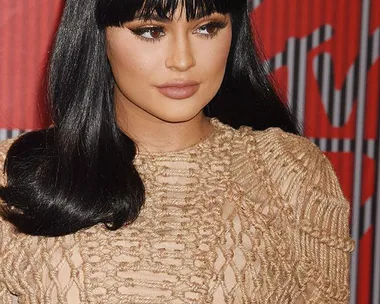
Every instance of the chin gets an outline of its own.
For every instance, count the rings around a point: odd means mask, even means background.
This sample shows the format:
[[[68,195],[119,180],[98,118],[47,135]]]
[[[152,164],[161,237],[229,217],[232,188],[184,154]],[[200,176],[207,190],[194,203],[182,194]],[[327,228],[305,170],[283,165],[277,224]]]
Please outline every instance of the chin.
[[[184,112],[178,113],[179,112],[173,113],[166,113],[162,115],[156,115],[156,118],[169,123],[182,123],[190,121],[195,118],[201,113],[202,109],[200,109],[200,110],[192,112],[182,111]]]

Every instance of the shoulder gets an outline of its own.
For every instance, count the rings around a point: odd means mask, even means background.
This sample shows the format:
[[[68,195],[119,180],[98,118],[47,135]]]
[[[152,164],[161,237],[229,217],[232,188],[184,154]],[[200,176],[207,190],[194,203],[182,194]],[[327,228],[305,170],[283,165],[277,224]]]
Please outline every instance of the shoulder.
[[[252,145],[246,149],[250,150],[254,150],[260,153],[262,159],[269,165],[287,164],[289,161],[296,166],[304,166],[310,169],[310,165],[315,165],[316,163],[325,159],[325,157],[316,145],[306,138],[299,135],[288,133],[278,128],[270,128],[263,131],[254,131],[247,127],[243,127],[238,130],[241,137],[251,138],[249,142]]]
[[[255,147],[267,164],[272,166],[281,164],[283,167],[287,167],[288,162],[295,167],[303,167],[310,170],[321,162],[325,163],[328,162],[326,158],[316,145],[306,138],[301,136],[285,132],[278,128],[271,128],[264,131],[256,131],[254,136],[255,138]]]
[[[278,185],[283,195],[292,188],[298,188],[302,186],[308,187],[309,190],[322,190],[326,194],[338,197],[343,197],[335,171],[327,158],[314,143],[304,137],[285,132],[278,128],[272,128],[262,131],[255,131],[248,127],[241,127],[236,133],[234,143],[234,149],[246,154],[249,162],[260,162],[263,171],[272,181]]]
[[[253,130],[251,127],[243,126],[238,129],[234,129],[227,125],[218,122],[219,128],[224,129],[225,134],[229,135],[234,148],[245,152],[255,150],[259,151],[265,159],[276,158],[280,155],[284,155],[286,157],[302,159],[306,160],[309,156],[318,155],[322,155],[318,147],[316,146],[306,138],[295,134],[288,133],[279,128],[269,128],[265,130]]]

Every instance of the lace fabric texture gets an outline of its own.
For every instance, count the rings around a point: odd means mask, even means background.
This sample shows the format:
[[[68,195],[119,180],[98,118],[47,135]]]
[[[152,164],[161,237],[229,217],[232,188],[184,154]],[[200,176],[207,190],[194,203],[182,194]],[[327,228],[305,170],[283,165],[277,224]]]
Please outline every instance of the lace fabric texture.
[[[263,131],[253,131],[246,127],[235,130],[213,119],[214,133],[207,139],[192,147],[176,152],[156,154],[140,153],[134,161],[145,185],[147,198],[139,218],[132,224],[113,232],[100,225],[63,237],[54,238],[34,237],[17,233],[9,223],[0,219],[0,304],[11,303],[15,298],[20,303],[211,303],[347,303],[349,298],[348,275],[350,251],[354,250],[348,227],[349,205],[343,196],[331,165],[318,149],[306,139],[285,133],[278,129]],[[3,163],[10,141],[3,143],[0,148]]]

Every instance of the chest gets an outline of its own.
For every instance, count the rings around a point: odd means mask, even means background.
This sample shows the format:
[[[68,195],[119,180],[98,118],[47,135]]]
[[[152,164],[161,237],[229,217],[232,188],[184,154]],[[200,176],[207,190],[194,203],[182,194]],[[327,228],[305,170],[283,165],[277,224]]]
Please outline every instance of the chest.
[[[223,228],[222,207],[216,198],[220,195],[206,197],[206,193],[200,193],[195,198],[195,192],[166,194],[147,196],[146,204],[137,220],[132,224],[118,231],[112,232],[103,230],[101,234],[97,229],[87,231],[79,236],[79,242],[81,246],[81,256],[86,263],[84,268],[86,289],[93,291],[88,295],[92,302],[106,303],[122,303],[125,299],[129,299],[127,303],[142,303],[149,300],[155,303],[170,303],[176,300],[180,303],[201,303],[201,299],[207,294],[210,281],[213,275],[213,265],[216,259],[215,249],[219,241]]]

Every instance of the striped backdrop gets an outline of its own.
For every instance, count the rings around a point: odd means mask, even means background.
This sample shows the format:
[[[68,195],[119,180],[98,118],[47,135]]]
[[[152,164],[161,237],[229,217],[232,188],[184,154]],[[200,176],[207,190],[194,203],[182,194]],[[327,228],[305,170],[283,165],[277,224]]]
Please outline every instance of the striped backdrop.
[[[380,0],[249,0],[252,17],[267,55],[266,64],[268,71],[276,76],[280,85],[280,93],[286,96],[292,109],[304,126],[304,134],[317,144],[334,165],[346,197],[352,202],[351,234],[358,244],[351,260],[351,303],[369,303],[380,304],[380,106]],[[14,137],[26,130],[43,127],[47,120],[44,110],[43,79],[49,47],[56,28],[62,6],[62,0],[0,0],[0,139]]]

